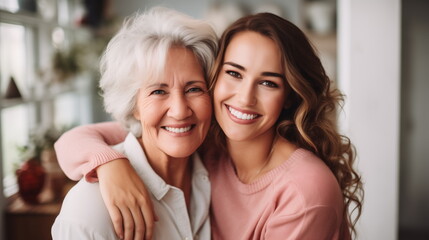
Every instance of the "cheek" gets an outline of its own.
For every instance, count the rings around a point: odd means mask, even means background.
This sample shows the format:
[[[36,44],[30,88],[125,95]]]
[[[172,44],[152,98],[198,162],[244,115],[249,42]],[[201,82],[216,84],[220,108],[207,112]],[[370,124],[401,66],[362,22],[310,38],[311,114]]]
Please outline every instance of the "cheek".
[[[214,98],[214,103],[215,105],[219,104],[219,102],[223,100],[224,97],[228,95],[231,90],[231,87],[233,86],[228,86],[227,81],[226,83],[225,79],[219,78],[215,86],[213,98]]]
[[[285,94],[272,95],[274,94],[266,94],[267,98],[261,99],[266,105],[270,112],[271,112],[274,114],[279,115],[284,107],[284,102],[286,101],[284,95]]]
[[[141,122],[142,125],[152,125],[158,122],[162,111],[162,106],[157,101],[153,101],[143,100],[144,101],[139,101],[137,104],[136,109],[134,112],[134,117]]]

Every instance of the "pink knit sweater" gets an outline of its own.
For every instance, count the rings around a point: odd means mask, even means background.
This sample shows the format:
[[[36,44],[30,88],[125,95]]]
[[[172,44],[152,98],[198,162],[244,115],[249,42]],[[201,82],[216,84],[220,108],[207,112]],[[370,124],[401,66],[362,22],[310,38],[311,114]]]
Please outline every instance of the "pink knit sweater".
[[[237,178],[230,159],[220,159],[214,167],[208,164],[212,189],[212,232],[214,239],[230,240],[243,239],[261,240],[294,239],[300,240],[339,239],[350,239],[349,233],[346,224],[343,220],[343,201],[341,191],[335,178],[326,165],[317,157],[310,152],[303,149],[297,149],[291,157],[282,164],[250,184],[244,184]]]
[[[340,189],[336,180],[332,173],[322,161],[310,152],[303,149],[298,149],[282,164],[250,184],[243,184],[236,176],[231,162],[228,158],[222,159],[211,159],[207,165],[212,186],[212,200],[211,204],[212,228],[213,239],[217,240],[258,239],[274,240],[279,239],[313,240],[326,239],[344,240],[351,239],[343,215],[343,201]],[[117,123],[105,123],[80,127],[63,135],[55,145],[60,165],[70,179],[79,180],[84,174],[89,181],[96,181],[94,170],[99,165],[124,156],[112,150],[108,145],[114,145],[124,140],[126,133]]]

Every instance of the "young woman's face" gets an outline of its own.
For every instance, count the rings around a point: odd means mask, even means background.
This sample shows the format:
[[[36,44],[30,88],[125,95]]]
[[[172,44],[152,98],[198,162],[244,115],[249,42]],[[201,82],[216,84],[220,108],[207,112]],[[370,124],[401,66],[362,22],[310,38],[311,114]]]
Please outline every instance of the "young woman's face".
[[[162,80],[148,84],[143,84],[137,97],[137,104],[134,116],[142,123],[142,134],[143,144],[146,150],[153,151],[160,151],[172,157],[181,158],[190,156],[202,143],[208,131],[211,119],[212,108],[203,71],[201,66],[192,52],[184,48],[173,48],[169,50]]]
[[[223,65],[219,74],[214,91],[214,107],[216,119],[228,139],[234,141],[243,141],[255,139],[267,133],[272,134],[276,122],[280,114],[284,104],[286,96],[284,75],[284,71],[281,62],[281,55],[279,49],[273,40],[258,33],[250,31],[246,31],[237,34],[233,37],[226,49]]]

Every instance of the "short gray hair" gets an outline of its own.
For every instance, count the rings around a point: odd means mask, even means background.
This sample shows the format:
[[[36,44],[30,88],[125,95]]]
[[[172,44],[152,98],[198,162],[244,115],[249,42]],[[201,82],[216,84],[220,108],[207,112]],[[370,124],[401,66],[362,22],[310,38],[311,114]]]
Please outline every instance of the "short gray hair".
[[[109,42],[100,62],[100,70],[101,74],[100,85],[103,93],[105,110],[137,137],[141,136],[141,123],[132,115],[136,105],[136,97],[143,82],[157,80],[162,76],[167,55],[170,48],[177,46],[186,48],[192,51],[198,59],[205,74],[206,81],[213,65],[217,50],[217,37],[209,23],[194,19],[186,15],[167,8],[156,7],[142,13],[137,13],[125,20],[120,30]]]

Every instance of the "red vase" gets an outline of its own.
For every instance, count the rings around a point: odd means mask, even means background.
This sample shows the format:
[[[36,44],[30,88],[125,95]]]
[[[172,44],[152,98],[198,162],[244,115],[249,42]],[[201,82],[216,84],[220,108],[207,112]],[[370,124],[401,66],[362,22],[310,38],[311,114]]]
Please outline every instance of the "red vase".
[[[18,181],[19,193],[22,199],[27,203],[31,204],[35,204],[39,203],[38,197],[42,190],[45,182],[45,178],[46,174],[44,169],[41,164],[36,158],[33,158],[23,163],[23,164],[20,168],[16,170],[17,180]]]

